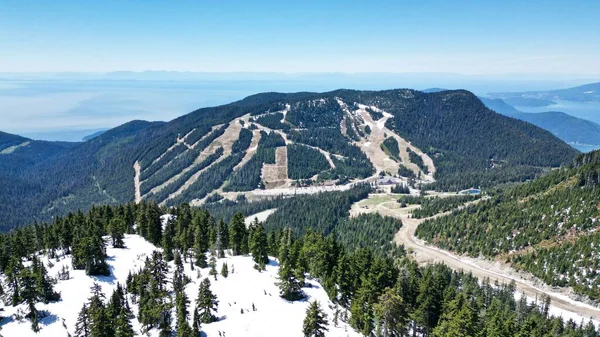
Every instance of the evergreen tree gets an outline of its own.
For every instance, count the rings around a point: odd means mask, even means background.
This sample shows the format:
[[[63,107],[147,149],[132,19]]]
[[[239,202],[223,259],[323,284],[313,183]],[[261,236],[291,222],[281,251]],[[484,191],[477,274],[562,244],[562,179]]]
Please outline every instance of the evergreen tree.
[[[281,266],[278,273],[279,281],[277,284],[280,290],[280,297],[281,297],[289,301],[293,301],[300,300],[306,296],[302,290],[301,285],[299,281],[294,274],[292,268],[287,264]]]
[[[252,255],[253,259],[257,265],[257,270],[265,270],[265,265],[269,262],[268,253],[268,247],[267,236],[264,227],[256,218],[254,222],[250,227],[249,248]]]
[[[176,293],[176,305],[177,327],[177,337],[187,337],[191,335],[192,330],[187,320],[189,315],[188,310],[189,301],[185,293],[184,289],[183,289]]]
[[[229,273],[228,270],[228,266],[226,262],[225,261],[222,265],[221,271],[221,275],[225,278],[227,278]]]
[[[434,336],[438,337],[454,337],[475,336],[477,332],[476,318],[476,314],[466,296],[462,293],[459,293],[456,298],[449,303],[447,309],[442,316],[439,323],[433,332]]]
[[[218,275],[216,268],[216,259],[214,255],[215,254],[212,254],[210,260],[209,265],[210,269],[209,274],[210,276],[214,276],[215,280],[217,279],[217,273]]]
[[[74,337],[90,337],[91,335],[89,310],[88,312],[87,304],[84,304],[78,315],[77,322],[76,320],[75,328]]]
[[[35,306],[38,297],[35,285],[35,279],[33,273],[27,268],[23,268],[20,272],[21,296],[23,300],[27,304],[28,312],[26,316],[31,322],[31,327],[33,331],[37,333],[39,330],[38,322],[39,323],[38,311]]]
[[[123,306],[119,314],[116,322],[115,331],[115,337],[131,337],[135,336],[135,332],[131,323],[132,313],[128,306]]]
[[[200,335],[200,329],[201,323],[199,313],[197,305],[196,308],[194,310],[193,316],[192,335],[193,336],[195,337]]]
[[[192,222],[192,227],[195,228],[194,239],[194,251],[196,258],[196,265],[202,268],[206,268],[206,259],[205,254],[209,247],[209,240],[208,213],[203,212],[199,212],[194,215]]]
[[[198,295],[196,303],[196,307],[198,311],[199,318],[199,322],[204,323],[210,323],[216,321],[217,319],[215,315],[218,307],[218,303],[216,295],[214,295],[210,289],[210,281],[208,278],[204,278],[199,287]]]
[[[247,232],[244,217],[242,213],[236,213],[232,219],[229,228],[229,240],[232,251],[232,255],[236,255],[247,254],[248,252],[247,246],[248,246],[247,236]]]
[[[395,337],[404,336],[407,330],[408,316],[406,309],[401,297],[397,295],[394,290],[388,288],[379,298],[379,302],[375,304],[374,308],[377,325],[378,336],[385,337]]]
[[[305,337],[324,337],[327,330],[328,332],[327,323],[327,316],[322,310],[319,305],[318,301],[312,301],[310,305],[306,312],[306,316],[303,323],[303,333]]]
[[[125,227],[124,220],[119,218],[115,218],[110,221],[109,226],[109,231],[111,236],[112,246],[115,248],[124,248],[124,233],[126,229]]]
[[[162,246],[165,260],[168,262],[173,260],[174,256],[173,255],[173,239],[175,236],[175,222],[173,218],[174,217],[170,217],[167,222],[165,226],[164,232],[162,238]]]

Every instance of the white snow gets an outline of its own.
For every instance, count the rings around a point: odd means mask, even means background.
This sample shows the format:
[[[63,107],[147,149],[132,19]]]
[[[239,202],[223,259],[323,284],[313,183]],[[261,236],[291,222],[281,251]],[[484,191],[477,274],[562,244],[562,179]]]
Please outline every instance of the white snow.
[[[256,219],[260,222],[264,222],[268,217],[276,211],[276,208],[272,208],[274,209],[269,209],[249,216],[245,218],[245,222],[246,226],[248,226]]]
[[[328,314],[329,323],[327,336],[361,336],[340,319],[337,327],[333,326],[333,305],[323,288],[316,281],[308,280],[312,287],[303,289],[308,296],[306,300],[289,303],[278,296],[277,277],[278,265],[273,257],[263,273],[256,271],[251,256],[229,256],[217,261],[218,272],[225,261],[228,265],[229,275],[226,279],[219,275],[216,281],[211,277],[211,290],[217,295],[219,302],[217,315],[221,320],[210,324],[203,324],[201,329],[206,337],[218,336],[220,332],[229,337],[252,336],[260,337],[279,336],[302,336],[302,325],[309,302],[315,300],[319,301],[322,309]],[[126,235],[125,240],[126,249],[107,248],[112,275],[107,277],[92,277],[85,275],[84,271],[70,271],[71,279],[57,282],[55,290],[61,292],[62,301],[45,305],[40,303],[35,306],[50,313],[40,323],[41,331],[36,335],[30,328],[30,323],[27,319],[19,322],[9,317],[20,308],[26,308],[23,304],[17,307],[6,307],[2,315],[6,317],[1,332],[3,336],[31,337],[36,336],[66,336],[67,332],[63,326],[63,321],[72,335],[77,317],[82,305],[88,300],[90,287],[97,281],[108,299],[119,281],[123,286],[130,271],[136,271],[143,266],[145,258],[157,248],[137,235]],[[208,268],[202,269],[196,268],[193,272],[189,263],[184,263],[185,272],[193,280],[185,288],[190,301],[189,311],[192,312],[201,280],[209,275]],[[71,268],[71,257],[58,260],[52,259],[53,267],[49,269],[49,275],[54,277],[64,264]],[[135,317],[132,322],[137,334],[141,336],[139,323]],[[137,305],[131,303],[133,312],[137,315]],[[152,330],[149,336],[158,336],[158,330]],[[176,317],[173,310],[172,321],[175,328]],[[175,268],[171,261],[171,274]],[[44,257],[43,261],[47,265],[49,260]],[[251,310],[253,303],[257,311]],[[197,278],[198,270],[201,276]]]

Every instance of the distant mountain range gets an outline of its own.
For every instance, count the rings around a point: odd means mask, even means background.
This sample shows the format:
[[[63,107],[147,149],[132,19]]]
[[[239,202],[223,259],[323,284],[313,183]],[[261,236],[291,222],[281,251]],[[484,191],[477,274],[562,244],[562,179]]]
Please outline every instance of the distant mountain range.
[[[504,100],[497,98],[490,98],[480,97],[481,101],[490,109],[504,115],[525,121],[538,126],[549,131],[570,145],[584,152],[600,148],[600,125],[590,121],[572,116],[562,112],[552,111],[536,113],[531,113],[523,112],[506,103]]]
[[[542,91],[512,92],[495,93],[489,94],[490,97],[495,98],[500,98],[512,105],[518,106],[537,107],[550,106],[556,103],[554,101],[568,101],[577,102],[596,103],[600,102],[600,82],[570,88],[554,90]]]

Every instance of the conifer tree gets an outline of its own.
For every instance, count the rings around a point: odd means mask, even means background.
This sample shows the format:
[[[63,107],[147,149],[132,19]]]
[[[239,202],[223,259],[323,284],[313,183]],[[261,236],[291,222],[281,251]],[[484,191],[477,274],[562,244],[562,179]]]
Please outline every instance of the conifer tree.
[[[192,332],[192,336],[197,337],[195,336],[199,336],[200,332],[200,328],[201,324],[199,314],[198,308],[196,305],[196,307],[194,310],[193,317]]]
[[[230,246],[232,250],[232,255],[240,255],[248,253],[248,249],[247,232],[246,228],[243,214],[237,212],[232,219],[229,228],[229,240]]]
[[[374,308],[377,325],[378,336],[385,337],[392,337],[403,336],[407,330],[406,328],[408,323],[408,314],[400,296],[399,297],[393,289],[388,288],[379,298],[379,302],[375,304]]]
[[[38,311],[35,305],[37,301],[37,292],[35,286],[35,279],[33,273],[27,268],[23,268],[20,272],[21,296],[23,300],[27,304],[28,310],[26,317],[30,319],[31,323],[31,327],[34,332],[38,332],[39,328],[38,324],[39,322]]]
[[[229,273],[228,270],[228,266],[226,262],[225,261],[222,265],[221,271],[221,275],[225,278],[227,278]]]
[[[210,259],[209,266],[210,268],[209,275],[214,276],[215,280],[217,279],[217,273],[218,275],[216,268],[216,260],[214,254],[213,254]]]
[[[173,254],[173,239],[175,236],[175,222],[173,218],[174,217],[170,217],[167,222],[165,226],[164,232],[162,238],[162,246],[164,255],[164,259],[168,262],[172,261],[174,257]]]
[[[177,337],[186,337],[190,336],[191,332],[191,328],[187,320],[189,315],[188,310],[189,301],[183,289],[182,289],[176,293],[176,305],[177,327]]]
[[[259,270],[264,270],[266,265],[269,261],[268,256],[268,247],[267,236],[264,227],[256,218],[254,222],[250,227],[249,248],[253,258]]]
[[[152,243],[156,245],[160,244],[162,236],[162,225],[160,209],[156,203],[153,203],[148,206],[146,210],[147,232],[145,238]]]
[[[218,303],[216,295],[214,295],[210,289],[210,281],[208,278],[204,278],[199,287],[198,295],[196,303],[196,307],[198,311],[199,321],[206,324],[213,322],[217,319],[215,315],[218,307]]]
[[[77,322],[76,320],[75,328],[74,337],[91,337],[90,322],[90,318],[88,309],[87,304],[84,304],[78,315]]]
[[[221,220],[218,225],[217,228],[217,237],[219,238],[220,242],[221,250],[223,250],[231,248],[230,246],[229,235],[229,227],[227,223],[225,221]]]
[[[111,237],[112,245],[115,248],[124,248],[124,239],[125,225],[123,219],[115,218],[110,221],[109,225],[109,229]]]
[[[131,319],[132,315],[131,311],[128,306],[123,306],[118,316],[115,327],[115,337],[131,337],[135,336],[135,332],[131,323]]]
[[[208,218],[208,214],[203,212],[199,212],[194,215],[192,222],[192,227],[195,228],[194,237],[194,251],[196,258],[196,265],[202,268],[206,268],[206,261],[205,254],[209,247],[209,237]]]
[[[325,337],[325,332],[328,331],[327,324],[327,316],[322,310],[319,305],[318,301],[312,301],[310,305],[306,312],[306,316],[303,323],[303,333],[305,337]]]
[[[280,290],[280,297],[281,297],[289,301],[294,301],[299,300],[305,297],[305,296],[301,288],[300,282],[298,280],[295,276],[291,268],[288,264],[280,265],[279,274],[278,272],[279,281],[277,284]]]

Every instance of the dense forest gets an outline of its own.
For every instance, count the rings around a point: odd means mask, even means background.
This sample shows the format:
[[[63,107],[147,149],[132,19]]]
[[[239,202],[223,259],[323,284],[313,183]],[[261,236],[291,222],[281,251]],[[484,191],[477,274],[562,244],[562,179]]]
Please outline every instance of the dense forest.
[[[317,150],[303,145],[291,144],[287,146],[288,156],[288,175],[290,179],[308,179],[321,172],[330,169],[330,165],[324,155]]]
[[[578,157],[573,164],[554,171],[534,181],[507,189],[488,200],[455,212],[450,216],[424,222],[417,230],[417,235],[426,240],[436,242],[440,247],[473,256],[484,255],[488,257],[501,257],[518,269],[523,269],[532,273],[550,285],[561,286],[571,286],[578,292],[596,300],[600,299],[600,279],[597,273],[600,236],[597,231],[600,218],[600,210],[598,203],[600,192],[598,181],[600,174],[600,163],[597,152]]]
[[[414,218],[426,218],[438,214],[454,210],[466,203],[479,199],[481,196],[455,195],[457,196],[439,197],[429,197],[421,196],[417,197],[413,196],[405,196],[401,197],[396,201],[404,207],[408,205],[420,205],[420,207],[416,209],[411,213]]]
[[[131,271],[126,284],[117,286],[107,299],[97,284],[93,286],[78,316],[74,337],[135,336],[132,319],[136,318],[141,325],[141,334],[154,329],[162,336],[199,336],[203,326],[217,320],[216,311],[220,301],[211,290],[210,278],[206,278],[199,284],[197,301],[190,303],[185,290],[189,283],[183,272],[183,263],[211,267],[210,277],[217,277],[216,262],[226,251],[233,255],[251,255],[259,272],[272,256],[279,260],[278,284],[281,298],[291,301],[303,300],[306,277],[320,281],[335,306],[335,313],[330,322],[345,321],[364,336],[404,336],[410,333],[429,336],[599,336],[593,324],[565,320],[548,315],[550,300],[544,297],[536,304],[529,304],[524,296],[516,300],[514,284],[493,284],[488,280],[479,281],[471,275],[452,271],[444,265],[421,267],[400,255],[391,256],[384,250],[374,250],[364,247],[377,247],[380,234],[366,235],[359,239],[338,238],[334,231],[328,236],[323,225],[312,227],[306,222],[302,231],[293,231],[289,227],[265,228],[257,222],[246,228],[242,214],[234,215],[228,223],[217,219],[205,210],[190,208],[187,204],[165,210],[152,203],[95,207],[86,214],[80,212],[56,219],[54,223],[28,226],[0,236],[0,269],[7,278],[3,287],[8,295],[9,305],[27,303],[26,318],[35,332],[44,328],[37,322],[47,313],[36,308],[38,302],[59,300],[60,294],[53,291],[53,281],[36,255],[40,251],[51,257],[73,255],[73,269],[84,269],[90,276],[107,274],[105,247],[123,248],[123,236],[135,232],[161,249],[146,258],[143,268]],[[384,218],[357,217],[354,223],[340,221],[340,229],[363,228],[349,233],[381,233],[380,227],[396,226]],[[338,199],[324,194],[316,196],[327,203]],[[310,308],[303,329],[310,329],[311,317]],[[161,216],[167,212],[173,216],[163,224]],[[167,277],[171,260],[174,266],[173,277]],[[60,278],[69,279],[69,270],[65,270]],[[132,310],[129,301],[137,303],[137,311]],[[227,270],[223,266],[220,277],[227,277]],[[361,193],[367,187],[360,187],[352,193]],[[322,324],[313,325],[313,329],[323,328]],[[382,236],[391,240],[392,232]]]

